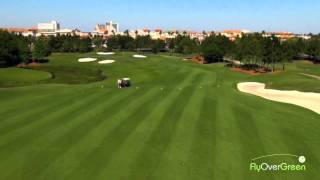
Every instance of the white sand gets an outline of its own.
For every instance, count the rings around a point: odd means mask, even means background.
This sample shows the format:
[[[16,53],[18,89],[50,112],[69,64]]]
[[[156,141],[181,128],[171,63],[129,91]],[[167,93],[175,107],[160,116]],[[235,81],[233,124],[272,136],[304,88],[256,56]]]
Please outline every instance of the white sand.
[[[112,52],[99,52],[96,54],[101,55],[114,55],[116,53]]]
[[[115,62],[115,60],[103,60],[98,62],[100,64],[110,64]]]
[[[265,89],[265,84],[261,83],[251,82],[246,82],[244,83],[238,83],[237,87],[239,91],[240,91],[258,96],[262,97],[269,100],[286,103],[292,104],[306,108],[311,110],[319,114],[320,114],[320,93],[311,93],[295,91],[285,91],[269,89]]]
[[[142,55],[133,55],[134,58],[146,58],[146,56]]]
[[[82,62],[92,62],[98,60],[95,58],[81,58],[77,61]]]

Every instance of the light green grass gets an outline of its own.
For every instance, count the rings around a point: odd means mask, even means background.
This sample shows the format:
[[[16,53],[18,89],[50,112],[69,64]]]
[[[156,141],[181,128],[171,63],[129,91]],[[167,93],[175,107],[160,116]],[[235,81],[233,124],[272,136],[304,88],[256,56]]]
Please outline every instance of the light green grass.
[[[317,179],[320,165],[320,132],[320,116],[312,111],[297,106],[269,101],[258,97],[238,92],[235,87],[238,82],[251,81],[267,82],[272,88],[297,89],[320,92],[318,80],[298,75],[306,69],[296,64],[288,65],[288,71],[272,75],[251,76],[231,71],[222,64],[200,65],[190,62],[180,61],[181,58],[151,55],[145,60],[132,59],[133,52],[104,57],[93,54],[55,54],[50,57],[50,63],[45,66],[62,66],[68,68],[72,67],[96,70],[100,69],[107,77],[104,81],[72,85],[57,81],[53,84],[44,83],[40,85],[0,89],[0,179],[21,180],[51,179],[86,180],[90,179],[131,180],[190,180],[222,179],[253,180],[278,180],[282,179],[299,180]],[[248,171],[251,159],[258,156],[277,153],[287,153],[307,156],[307,171],[302,173],[256,173]],[[117,63],[102,65],[95,63],[78,63],[77,59],[82,57],[97,57],[101,60],[114,59]],[[134,87],[127,89],[116,89],[116,79],[130,76]],[[290,157],[282,157],[282,159],[266,159],[266,161],[282,161],[296,163],[298,159]]]

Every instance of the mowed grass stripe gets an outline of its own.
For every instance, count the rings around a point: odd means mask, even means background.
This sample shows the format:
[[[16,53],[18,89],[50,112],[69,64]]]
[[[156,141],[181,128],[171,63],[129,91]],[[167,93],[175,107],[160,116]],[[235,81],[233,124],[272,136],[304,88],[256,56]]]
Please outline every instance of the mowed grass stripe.
[[[50,103],[43,104],[43,102],[39,101],[41,102],[32,103],[32,107],[30,104],[30,110],[29,110],[24,113],[16,113],[14,117],[10,118],[7,118],[7,122],[6,123],[2,123],[0,129],[0,137],[4,136],[9,133],[12,133],[22,128],[38,121],[40,121],[48,115],[48,114],[53,113],[54,110],[66,106],[70,103],[70,99],[74,98],[78,98],[82,97],[78,94],[69,94],[68,99],[63,96],[58,97],[54,98],[54,101],[50,101]]]
[[[74,170],[68,177],[71,178],[76,179],[84,176],[90,178],[88,177],[95,179],[100,173],[105,172],[104,169],[110,162],[109,162],[118,150],[123,150],[122,145],[125,145],[125,141],[131,134],[135,132],[135,130],[139,125],[141,123],[150,119],[142,117],[149,115],[149,110],[153,109],[157,109],[157,107],[152,106],[157,100],[161,101],[161,99],[167,99],[173,92],[168,93],[170,94],[166,94],[158,95],[164,92],[159,89],[155,95],[148,100],[148,104],[142,104],[136,107],[136,111],[131,115],[124,119],[122,123],[118,125],[116,129],[109,133],[101,143],[100,146],[101,148],[97,149],[89,155],[87,159],[83,160],[83,162],[79,168]],[[192,75],[189,75],[190,77],[184,79],[181,84],[184,84]],[[101,166],[93,168],[95,163]],[[137,141],[137,139],[134,140]],[[128,148],[125,149],[128,150]]]
[[[70,94],[69,90],[65,89],[58,92],[51,91],[49,92],[41,92],[33,93],[35,92],[31,90],[27,90],[34,92],[30,95],[28,91],[27,94],[25,91],[11,92],[9,96],[11,99],[9,100],[5,99],[4,101],[3,98],[0,102],[0,106],[2,107],[0,110],[0,115],[4,117],[7,117],[0,120],[0,124],[4,122],[4,121],[17,115],[22,115],[25,111],[32,110],[38,106],[32,106],[37,102],[45,102],[47,99],[55,97],[64,96]],[[19,96],[16,99],[15,96]]]
[[[312,156],[313,161],[316,160],[316,155],[313,156],[309,146],[312,142],[305,143],[309,137],[317,133],[311,131],[305,132],[303,128],[305,125],[300,115],[304,113],[294,111],[292,114],[287,111],[287,105],[262,99],[257,97],[247,97],[238,103],[234,102],[234,113],[240,115],[244,119],[239,123],[239,127],[248,127],[239,133],[239,142],[241,142],[243,152],[242,154],[245,158],[243,163],[247,162],[251,159],[255,157],[271,154],[284,154],[307,155]],[[304,173],[268,173],[264,174],[252,173],[249,171],[242,170],[245,179],[251,178],[278,179],[297,178],[299,179],[315,177],[317,170],[312,166],[308,167],[308,171]],[[298,163],[297,157],[283,156],[281,157],[269,157],[262,160],[262,161],[273,162],[285,162],[294,164]],[[291,138],[296,140],[291,142]],[[239,97],[242,98],[243,94]],[[254,114],[250,112],[255,112]]]
[[[315,123],[315,128],[309,128],[309,132],[304,128],[309,122],[305,121],[313,121],[312,118],[308,119],[302,118],[298,116],[295,116],[296,112],[293,114],[282,113],[275,117],[285,119],[283,122],[277,123],[276,130],[272,135],[277,138],[274,141],[275,146],[272,147],[278,147],[278,151],[287,152],[291,154],[295,154],[299,156],[305,156],[307,160],[305,164],[307,167],[307,171],[297,174],[291,174],[286,176],[282,174],[275,176],[279,179],[289,178],[290,179],[296,178],[305,179],[313,179],[319,175],[320,157],[319,159],[318,153],[314,151],[314,147],[320,148],[320,142],[319,144],[320,134],[317,132],[320,130],[315,130],[319,123]],[[292,161],[285,160],[293,164],[298,164],[298,157],[287,157]],[[290,117],[287,122],[285,117]],[[291,141],[287,138],[290,137],[290,139],[294,139],[294,141]],[[320,119],[314,119],[316,122]]]
[[[205,97],[200,107],[200,111],[197,123],[195,125],[195,133],[194,131],[195,136],[192,140],[192,146],[191,151],[192,155],[189,156],[188,161],[190,163],[189,167],[189,171],[187,171],[187,176],[191,179],[212,179],[214,176],[214,166],[215,156],[221,152],[216,152],[216,143],[218,140],[216,134],[218,130],[216,125],[217,101],[217,93],[215,89],[211,87],[206,87],[208,88],[202,92],[205,93]]]
[[[136,128],[141,121],[141,117],[148,113],[148,111],[152,109],[154,103],[153,99],[159,97],[160,90],[157,88],[153,88],[146,91],[140,91],[144,94],[139,97],[139,101],[135,102],[130,102],[126,104],[126,108],[125,113],[122,111],[117,112],[112,116],[108,118],[108,120],[111,126],[102,125],[91,131],[95,134],[91,134],[85,139],[83,139],[73,150],[70,154],[79,149],[77,147],[82,147],[88,144],[92,144],[89,148],[85,148],[86,150],[82,157],[83,158],[78,159],[78,163],[73,165],[73,166],[69,171],[64,174],[68,179],[77,179],[83,177],[90,179],[95,179],[95,178],[109,161],[111,158],[118,150],[128,137],[131,132]],[[99,133],[99,137],[96,137],[96,133]],[[92,142],[93,137],[97,138]],[[57,166],[59,161],[54,165]],[[70,155],[66,155],[67,158]],[[98,164],[100,166],[95,166]]]
[[[235,160],[239,157],[233,153],[237,153],[238,148],[235,142],[234,138],[236,138],[234,130],[235,126],[233,125],[235,117],[232,111],[229,107],[230,103],[230,96],[227,85],[222,80],[220,75],[218,79],[218,85],[215,89],[215,93],[218,95],[216,99],[215,129],[216,129],[215,135],[217,140],[216,140],[214,152],[217,152],[214,157],[212,173],[213,175],[212,179],[221,179],[222,176],[226,179],[239,179],[237,178],[231,178],[233,169],[233,165],[235,161],[237,166],[238,162]]]
[[[233,161],[238,162],[239,166],[232,168],[233,173],[237,176],[231,176],[231,178],[240,177],[243,179],[252,178],[252,174],[248,169],[249,163],[250,165],[252,159],[261,155],[266,155],[268,154],[266,150],[268,145],[262,142],[266,142],[261,132],[261,127],[259,127],[259,123],[256,122],[255,118],[258,114],[253,116],[250,112],[250,108],[241,103],[241,102],[233,102],[229,105],[233,108],[232,109],[234,117],[242,117],[240,118],[233,118],[234,121],[230,121],[234,127],[232,131],[235,136],[233,142],[234,147],[235,151]],[[272,173],[267,176],[271,179],[273,179],[273,175]],[[259,178],[260,174],[255,178]]]
[[[163,155],[159,165],[153,175],[155,179],[187,179],[186,175],[189,168],[192,164],[188,161],[191,154],[192,143],[191,139],[193,139],[195,135],[194,132],[195,126],[199,116],[200,111],[200,107],[205,97],[205,93],[198,92],[204,90],[199,90],[191,95],[189,103],[184,108],[183,112],[179,118],[178,123],[174,132],[172,135],[173,136],[171,141]]]
[[[59,110],[52,113],[45,117],[42,121],[37,123],[30,126],[26,129],[22,129],[20,133],[14,134],[20,136],[14,136],[12,135],[7,138],[7,144],[3,145],[0,151],[2,155],[5,154],[10,154],[11,156],[2,157],[2,161],[1,165],[5,165],[7,166],[11,163],[6,163],[5,159],[10,158],[6,161],[11,162],[15,162],[15,159],[21,160],[16,162],[22,162],[21,158],[25,160],[26,156],[23,152],[28,153],[38,150],[45,149],[45,145],[51,142],[57,137],[63,136],[62,132],[57,132],[57,129],[61,128],[63,129],[67,127],[75,121],[77,121],[76,117],[79,117],[79,112],[85,113],[89,102],[92,106],[96,103],[101,102],[101,96],[105,95],[109,95],[108,90],[103,93],[93,93],[89,97],[89,95],[82,98],[83,101],[79,101],[76,105],[65,108],[59,108]],[[20,146],[23,146],[23,148],[15,149]],[[67,122],[65,118],[69,119]]]
[[[58,97],[63,100],[62,103],[59,103],[53,106],[49,105],[42,105],[40,107],[46,107],[40,111],[35,114],[33,113],[26,117],[19,119],[6,127],[1,127],[5,130],[0,133],[0,142],[3,144],[2,139],[13,141],[11,138],[15,138],[20,136],[24,136],[31,132],[38,132],[38,130],[48,130],[48,128],[52,129],[52,125],[57,125],[59,122],[64,123],[67,121],[64,118],[66,114],[70,113],[70,110],[77,110],[78,106],[88,107],[87,106],[86,100],[96,100],[99,98],[99,94],[94,91],[90,91],[85,94],[74,94],[73,96],[67,95],[69,96],[64,96]],[[70,104],[71,101],[75,101],[77,102],[71,105]],[[40,128],[36,129],[37,126],[40,126]],[[82,101],[78,101],[81,97]]]
[[[203,74],[198,73],[193,75],[186,81],[175,88],[176,90],[166,90],[163,93],[169,94],[165,97],[161,97],[157,99],[157,104],[150,113],[130,136],[117,153],[113,157],[108,165],[102,172],[98,179],[110,178],[111,179],[118,179],[124,176],[131,179],[138,179],[153,178],[147,175],[152,174],[161,158],[161,153],[163,153],[170,142],[171,136],[174,130],[177,119],[181,114],[185,105],[186,105],[197,86],[188,89],[188,85],[201,80],[203,78]],[[181,86],[182,90],[177,90],[177,89]],[[122,171],[118,171],[120,167]],[[159,150],[156,153],[155,150]]]
[[[116,104],[122,104],[122,101],[130,95],[134,93],[134,91],[127,91],[123,93],[118,92],[123,96],[112,96],[111,101],[106,101],[102,97],[108,93],[102,93],[98,94],[97,99],[91,103],[91,108],[89,108],[87,103],[90,103],[90,101],[83,100],[85,106],[80,107],[79,111],[83,111],[80,117],[76,112],[77,109],[74,110],[75,113],[71,113],[71,117],[70,121],[60,126],[55,127],[55,126],[52,127],[54,130],[37,140],[36,144],[32,144],[28,152],[29,156],[24,159],[25,164],[22,165],[23,172],[23,177],[27,178],[36,177],[40,173],[56,158],[62,156],[64,152],[68,151],[75,144],[81,139],[81,137],[86,135],[91,126],[97,125],[104,119],[94,119],[95,116],[100,113],[104,113],[106,108],[115,106],[116,107],[120,107]],[[13,172],[10,176],[14,176],[17,172]],[[96,112],[92,112],[92,108],[95,108]],[[72,138],[72,141],[69,140],[64,137]],[[32,166],[29,166],[30,162],[32,162]]]

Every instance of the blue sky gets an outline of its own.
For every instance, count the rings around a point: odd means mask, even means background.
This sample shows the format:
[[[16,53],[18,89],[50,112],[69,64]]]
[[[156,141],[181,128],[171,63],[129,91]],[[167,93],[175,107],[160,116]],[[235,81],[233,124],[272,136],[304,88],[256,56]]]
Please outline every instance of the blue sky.
[[[120,23],[120,30],[130,29],[145,28],[180,29],[195,30],[199,31],[206,30],[213,30],[217,31],[225,29],[248,29],[254,31],[283,31],[302,32],[306,33],[311,32],[316,33],[320,32],[320,0],[217,0],[159,0],[157,1],[147,0],[62,0],[0,0],[0,27],[25,27],[34,26],[39,22],[44,22],[54,20],[58,20],[63,28],[79,28],[85,31],[91,31],[96,23],[103,23],[107,21],[112,20]]]

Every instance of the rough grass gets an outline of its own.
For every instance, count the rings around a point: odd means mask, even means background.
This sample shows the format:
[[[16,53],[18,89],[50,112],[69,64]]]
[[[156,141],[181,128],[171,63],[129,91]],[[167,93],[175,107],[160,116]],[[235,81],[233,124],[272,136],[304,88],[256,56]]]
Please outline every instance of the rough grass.
[[[245,180],[251,179],[274,180],[284,179],[297,180],[318,179],[318,168],[320,164],[320,149],[319,138],[320,119],[317,113],[293,105],[278,103],[236,91],[236,82],[248,81],[272,82],[272,87],[308,90],[318,90],[312,86],[319,86],[317,80],[295,74],[304,70],[294,64],[289,65],[288,71],[273,75],[251,76],[231,71],[222,64],[202,65],[182,61],[178,58],[165,56],[150,56],[144,60],[134,60],[129,53],[112,56],[116,63],[108,65],[93,63],[81,64],[76,61],[81,57],[97,57],[103,61],[103,57],[92,54],[55,54],[51,57],[48,66],[86,68],[94,70],[101,69],[108,79],[89,84],[65,85],[46,84],[31,86],[0,89],[0,179],[31,179],[74,179],[79,180],[96,179],[125,180],[123,179],[154,180],[180,180],[230,179]],[[307,171],[302,173],[292,172],[256,173],[248,171],[251,159],[258,156],[276,153],[287,153],[307,156]],[[116,78],[129,77],[133,80],[133,87],[128,89],[116,89]],[[275,159],[266,159],[266,161],[284,161],[290,163],[297,163],[297,158],[283,157]]]

